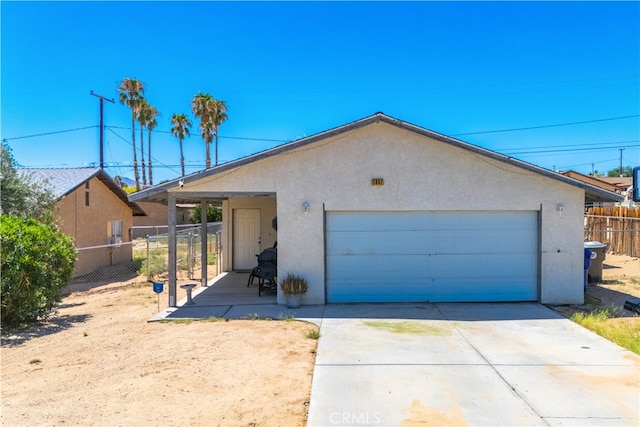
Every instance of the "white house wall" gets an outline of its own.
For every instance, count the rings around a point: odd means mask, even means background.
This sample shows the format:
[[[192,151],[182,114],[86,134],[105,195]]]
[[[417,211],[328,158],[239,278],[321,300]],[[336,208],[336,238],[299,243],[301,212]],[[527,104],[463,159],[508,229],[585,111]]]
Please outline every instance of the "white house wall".
[[[385,123],[379,122],[278,155],[259,160],[239,168],[206,178],[188,186],[192,191],[263,191],[277,193],[278,239],[278,269],[281,276],[291,271],[307,277],[311,291],[302,299],[305,304],[325,304],[324,211],[439,211],[443,210],[492,211],[519,210],[540,211],[541,229],[540,297],[542,303],[578,303],[583,301],[583,229],[582,225],[584,190],[537,174]],[[253,207],[260,199],[229,199],[227,210],[235,206]],[[384,178],[384,186],[371,186],[371,178]],[[302,209],[303,202],[308,202],[310,207],[306,216]],[[565,208],[561,215],[557,212],[558,204]],[[278,302],[284,302],[283,295],[278,295]]]

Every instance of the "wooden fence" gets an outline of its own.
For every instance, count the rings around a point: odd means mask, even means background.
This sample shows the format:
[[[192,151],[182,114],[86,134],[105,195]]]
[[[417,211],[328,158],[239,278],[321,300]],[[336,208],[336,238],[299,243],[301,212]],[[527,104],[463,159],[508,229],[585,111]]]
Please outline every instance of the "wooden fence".
[[[607,245],[608,251],[617,254],[622,254],[635,257],[640,257],[640,208],[631,208],[620,206],[613,207],[597,207],[589,208],[585,220],[585,241],[598,241]]]

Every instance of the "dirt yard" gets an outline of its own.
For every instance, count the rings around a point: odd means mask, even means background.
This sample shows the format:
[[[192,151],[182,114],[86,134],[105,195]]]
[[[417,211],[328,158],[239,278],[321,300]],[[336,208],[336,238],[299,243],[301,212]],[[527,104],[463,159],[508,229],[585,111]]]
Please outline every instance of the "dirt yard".
[[[624,308],[625,301],[630,298],[640,298],[640,259],[621,255],[607,254],[604,262],[603,275],[603,280],[599,283],[588,285],[585,304],[581,305],[561,306],[553,307],[554,309],[567,317],[578,311],[590,311],[607,307],[615,307],[617,311],[615,316],[607,321],[614,323],[626,323],[633,322],[640,326],[640,316]]]
[[[316,326],[296,321],[245,320],[147,323],[147,319],[157,312],[157,299],[148,283],[141,281],[105,286],[65,297],[56,314],[47,323],[23,333],[3,336],[1,352],[1,424],[7,426],[302,426],[306,423],[316,345],[317,341],[306,337],[308,330],[318,331]]]

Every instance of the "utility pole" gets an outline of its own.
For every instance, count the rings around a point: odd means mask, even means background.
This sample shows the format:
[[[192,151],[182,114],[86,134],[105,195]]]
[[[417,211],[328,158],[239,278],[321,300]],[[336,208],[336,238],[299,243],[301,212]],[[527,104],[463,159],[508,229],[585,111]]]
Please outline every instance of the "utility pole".
[[[623,176],[623,162],[622,153],[624,149],[625,148],[621,148],[620,151],[620,164],[619,175],[621,179]]]
[[[104,169],[104,129],[103,110],[103,106],[105,100],[109,102],[114,103],[114,99],[109,99],[103,96],[97,94],[91,89],[90,95],[94,96],[100,99],[100,111],[99,109],[100,117],[100,137],[99,141],[100,163],[100,169]]]

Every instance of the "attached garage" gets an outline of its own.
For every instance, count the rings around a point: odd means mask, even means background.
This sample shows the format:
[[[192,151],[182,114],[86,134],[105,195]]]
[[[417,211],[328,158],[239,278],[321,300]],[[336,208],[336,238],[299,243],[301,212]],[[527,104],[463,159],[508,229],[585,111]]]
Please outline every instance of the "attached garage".
[[[328,212],[326,218],[327,301],[331,303],[344,302],[411,302],[420,301],[443,302],[511,301],[538,301],[538,249],[539,245],[538,214],[534,211],[493,212],[489,211],[454,211],[450,212]]]

